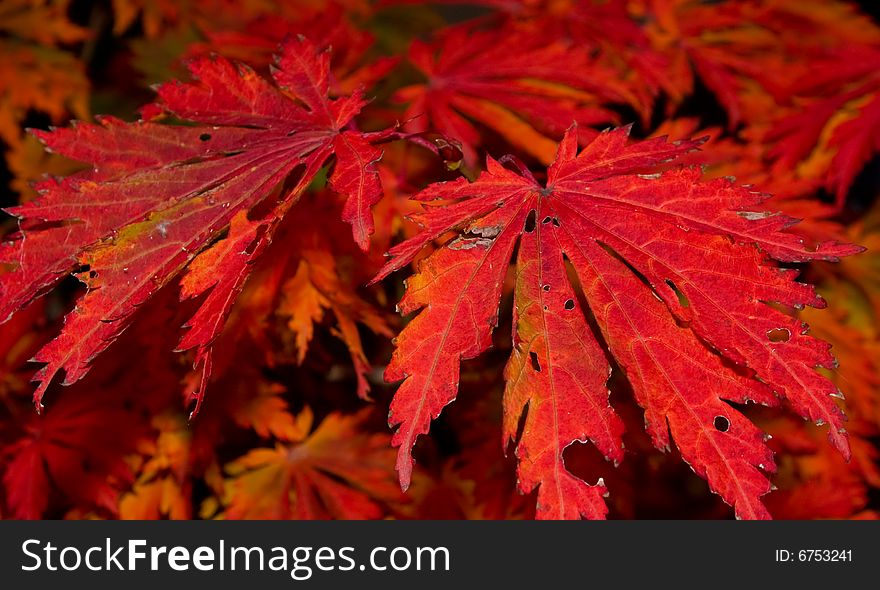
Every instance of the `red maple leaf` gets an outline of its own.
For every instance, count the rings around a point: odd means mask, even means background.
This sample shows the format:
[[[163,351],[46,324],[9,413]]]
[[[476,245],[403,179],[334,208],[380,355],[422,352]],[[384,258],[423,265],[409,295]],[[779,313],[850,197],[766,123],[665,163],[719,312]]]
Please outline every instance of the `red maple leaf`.
[[[791,92],[805,103],[801,109],[778,122],[768,135],[768,139],[777,142],[771,153],[784,166],[793,168],[815,152],[830,154],[819,159],[826,161],[824,179],[825,187],[835,194],[837,205],[842,205],[856,177],[875,152],[880,151],[880,46],[855,45],[836,50],[832,55],[811,63],[810,71],[794,84]]]
[[[366,250],[373,227],[370,208],[382,195],[375,163],[383,153],[371,143],[387,138],[388,132],[361,133],[351,123],[366,102],[361,93],[329,99],[329,53],[317,51],[310,42],[301,37],[288,39],[281,48],[273,75],[275,87],[246,66],[218,57],[200,57],[189,63],[193,83],[171,82],[158,87],[159,102],[144,109],[145,120],[128,124],[113,118],[37,134],[49,148],[75,160],[92,163],[93,168],[60,180],[50,179],[38,185],[39,199],[7,211],[19,218],[19,231],[0,247],[0,261],[12,271],[0,275],[0,321],[6,318],[72,271],[89,289],[66,319],[61,335],[38,352],[34,360],[47,364],[37,373],[36,403],[59,371],[65,371],[64,384],[74,383],[87,372],[92,359],[110,345],[127,326],[134,310],[190,265],[182,297],[208,295],[187,325],[190,329],[179,348],[197,348],[197,362],[204,372],[199,401],[210,370],[211,348],[257,256],[266,248],[278,223],[322,167],[335,161],[328,184],[347,197],[342,213],[360,247]],[[154,119],[164,112],[191,125],[162,125]],[[228,237],[209,246],[229,227]]]
[[[615,71],[614,83],[623,93],[645,123],[650,121],[654,97],[662,87],[674,95],[678,93],[670,76],[666,74],[670,64],[667,57],[654,50],[644,28],[645,15],[634,15],[632,3],[626,0],[476,0],[467,4],[475,4],[496,10],[499,21],[533,37],[568,40],[576,47],[597,55],[603,70],[608,67]],[[386,4],[422,4],[421,0],[388,0]],[[440,4],[462,4],[456,0],[434,0]],[[605,80],[607,91],[611,89],[610,80]],[[582,70],[574,75],[587,73]]]
[[[774,404],[781,397],[805,418],[829,425],[829,439],[844,454],[849,453],[842,414],[832,399],[839,389],[814,370],[834,365],[828,344],[808,336],[805,324],[767,304],[824,306],[811,286],[794,281],[797,271],[779,268],[770,261],[830,260],[860,251],[858,247],[825,241],[809,251],[798,236],[784,231],[793,219],[754,210],[767,197],[733,185],[728,178],[702,182],[698,167],[657,167],[696,148],[700,141],[667,142],[664,137],[629,144],[627,128],[601,134],[578,154],[576,128],[566,133],[543,185],[521,164],[516,172],[489,158],[487,170],[473,184],[464,179],[431,185],[414,198],[424,202],[441,199],[455,203],[432,208],[418,219],[426,230],[391,250],[393,257],[376,280],[407,264],[428,242],[454,231],[454,237],[420,263],[399,306],[403,314],[422,310],[403,330],[385,376],[388,381],[403,380],[391,405],[390,424],[398,427],[392,442],[400,447],[397,465],[402,486],[408,486],[413,462],[410,453],[416,439],[457,395],[460,361],[477,356],[490,346],[505,275],[517,244],[513,351],[505,372],[505,438],[515,438],[522,413],[527,414],[517,450],[520,491],[538,490],[538,517],[549,518],[604,517],[603,481],[591,486],[567,472],[562,451],[574,442],[590,440],[610,461],[622,460],[622,422],[609,404],[606,383],[610,372],[605,347],[624,371],[645,414],[647,428],[657,448],[669,447],[671,434],[683,457],[744,518],[768,517],[759,497],[771,489],[764,472],[774,471],[773,457],[760,430],[727,402]]]
[[[490,128],[512,145],[532,155],[545,164],[552,160],[555,143],[573,120],[581,123],[582,140],[588,140],[594,133],[586,125],[612,122],[616,116],[602,106],[603,102],[627,102],[629,96],[626,87],[618,82],[614,72],[595,63],[587,51],[549,39],[544,35],[519,32],[511,27],[483,30],[471,25],[449,28],[432,44],[416,41],[409,50],[409,61],[428,78],[426,83],[399,89],[396,99],[406,103],[410,129],[417,131],[436,130],[455,138],[462,143],[467,161],[475,164],[477,147],[482,143],[482,135],[473,122]]]
[[[32,415],[22,425],[23,433],[0,452],[0,463],[5,466],[2,479],[7,504],[14,518],[37,519],[44,517],[51,499],[57,494],[74,503],[106,510],[112,514],[116,512],[119,492],[115,484],[130,481],[133,476],[125,459],[126,454],[134,451],[143,431],[137,413],[126,407],[118,392],[103,389],[86,396],[63,396],[56,404],[53,412],[45,415]]]
[[[361,86],[369,88],[388,73],[399,61],[399,57],[382,57],[366,63],[364,59],[375,41],[371,34],[355,27],[340,5],[333,3],[315,12],[302,7],[298,10],[295,18],[289,19],[277,15],[265,16],[239,24],[239,28],[232,30],[204,30],[205,41],[192,44],[186,50],[187,55],[194,56],[215,52],[261,69],[270,65],[279,43],[292,34],[304,34],[320,43],[321,49],[332,47],[330,96],[336,96],[351,93]]]

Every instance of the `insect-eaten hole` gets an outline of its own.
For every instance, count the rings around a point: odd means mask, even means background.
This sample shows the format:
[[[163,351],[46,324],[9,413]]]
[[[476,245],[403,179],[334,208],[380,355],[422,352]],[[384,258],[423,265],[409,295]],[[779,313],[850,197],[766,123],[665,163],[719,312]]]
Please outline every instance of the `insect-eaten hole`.
[[[552,223],[555,227],[560,227],[560,224],[557,217],[546,216],[542,221],[542,224],[547,224]]]
[[[534,232],[536,225],[536,212],[533,208],[530,212],[525,222],[524,231],[528,233]]]
[[[784,328],[775,328],[767,331],[767,337],[769,341],[777,343],[780,342],[785,342],[790,341],[791,333],[788,329]]]
[[[84,264],[73,270],[71,274],[80,275],[88,275],[88,277],[95,279],[98,275],[98,272],[91,268],[90,264]]]
[[[542,286],[542,288],[544,292],[548,292],[551,290],[551,286],[548,284],[546,284]]]
[[[564,307],[566,310],[570,310],[574,309],[575,305],[575,303],[573,299],[569,299],[564,302]]]
[[[541,366],[539,362],[538,356],[533,350],[529,354],[532,368],[537,372],[541,372]]]
[[[670,289],[675,293],[678,300],[680,306],[684,308],[689,308],[689,302],[687,298],[681,291],[674,282],[668,279],[665,279],[665,282]]]
[[[205,141],[209,141],[212,137],[212,135],[208,133],[203,133],[199,136],[199,140],[205,142]]]
[[[729,419],[724,416],[720,415],[714,418],[713,424],[716,430],[720,432],[727,432],[730,427],[730,423]]]

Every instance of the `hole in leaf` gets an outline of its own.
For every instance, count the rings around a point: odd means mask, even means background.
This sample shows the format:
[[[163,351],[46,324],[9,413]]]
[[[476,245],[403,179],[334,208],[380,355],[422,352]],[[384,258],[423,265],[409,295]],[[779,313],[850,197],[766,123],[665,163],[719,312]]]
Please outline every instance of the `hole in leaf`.
[[[559,218],[553,217],[551,221],[554,226],[556,227],[560,227],[560,223],[558,219]]]
[[[530,233],[534,231],[536,226],[536,210],[531,210],[525,222],[524,231]]]
[[[549,215],[542,220],[542,224],[546,224],[551,222],[552,220],[552,219]]]
[[[730,427],[730,423],[729,419],[724,416],[718,415],[720,416],[716,416],[713,422],[715,429],[721,432],[727,432]]]
[[[541,367],[539,362],[538,355],[532,350],[529,354],[532,367],[536,372],[541,372]]]
[[[567,310],[571,310],[575,308],[575,303],[573,299],[567,299],[564,304],[564,308]]]
[[[601,480],[607,482],[610,478],[619,477],[615,472],[615,463],[606,456],[584,435],[563,450],[563,461],[565,469],[577,477],[587,481],[597,483]]]
[[[772,342],[785,342],[790,341],[791,333],[788,329],[784,328],[775,328],[767,331],[767,335],[768,339]]]
[[[625,258],[610,246],[598,240],[597,244],[601,247],[612,257],[617,260],[629,269],[638,279],[642,283],[651,290],[655,297],[660,298],[654,290],[649,280]]]
[[[548,292],[552,289],[551,288],[549,284],[545,284],[542,288],[544,292]]]
[[[199,139],[204,142],[209,140],[212,138],[211,134],[205,133],[204,133],[199,136]]]
[[[678,299],[679,305],[684,308],[689,308],[689,302],[687,298],[670,279],[666,279],[665,282],[675,293]]]

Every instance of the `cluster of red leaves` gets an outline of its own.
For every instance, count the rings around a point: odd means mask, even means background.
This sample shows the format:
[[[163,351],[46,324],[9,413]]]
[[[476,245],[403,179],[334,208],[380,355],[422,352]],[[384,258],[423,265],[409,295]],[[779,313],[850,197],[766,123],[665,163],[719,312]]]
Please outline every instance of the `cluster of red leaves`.
[[[12,518],[573,518],[634,517],[846,518],[874,516],[880,446],[880,183],[876,183],[880,130],[880,28],[848,1],[532,0],[341,2],[117,1],[82,8],[65,1],[6,2],[0,10],[4,62],[0,85],[0,130],[11,180],[0,260],[0,513]],[[162,80],[134,123],[125,118],[154,80]]]

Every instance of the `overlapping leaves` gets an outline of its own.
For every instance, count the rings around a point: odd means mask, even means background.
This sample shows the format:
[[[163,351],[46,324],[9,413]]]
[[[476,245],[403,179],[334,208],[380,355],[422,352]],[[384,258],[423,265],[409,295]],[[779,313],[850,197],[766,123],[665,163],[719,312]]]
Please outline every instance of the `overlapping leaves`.
[[[877,257],[870,253],[831,265],[819,262],[855,251],[828,239],[874,246],[878,233],[869,173],[877,146],[877,26],[850,2],[774,0],[710,3],[694,0],[477,0],[479,17],[453,23],[470,12],[430,8],[410,0],[277,2],[12,0],[0,8],[3,51],[0,126],[19,224],[0,249],[0,321],[17,312],[0,330],[0,513],[4,517],[238,518],[521,517],[545,517],[724,516],[730,513],[692,482],[680,456],[743,517],[872,517],[877,474]],[[408,482],[411,445],[460,389],[461,400],[444,420],[443,434],[418,445],[420,468],[404,512],[381,419],[387,411],[372,365],[389,355],[392,341],[399,347],[385,376],[403,382],[391,407],[400,476]],[[112,118],[38,134],[56,154],[47,154],[21,127],[88,118],[90,78],[98,111],[128,113],[142,86],[111,78],[132,68],[156,81],[174,78],[189,57],[192,81],[160,85],[159,100],[131,125]],[[363,290],[387,246],[413,234],[402,218],[417,206],[403,200],[423,187],[424,234],[397,247],[384,274],[415,259],[418,268],[400,308],[418,314],[396,340],[389,316],[400,287],[392,278]],[[486,153],[520,155],[492,161],[480,180],[430,184],[451,174],[401,141],[384,155],[376,144],[406,134],[358,131],[395,126],[398,120],[435,152],[446,146],[473,180]],[[78,386],[47,398],[52,411],[35,417],[27,403],[27,362],[37,350],[41,397],[57,372]],[[41,349],[74,295],[66,286],[30,304],[73,272],[87,287],[56,341]],[[627,142],[620,130],[596,137],[599,127],[635,120],[637,136],[712,137],[708,143]],[[804,269],[833,310],[797,309],[823,303],[790,268]],[[81,379],[93,361],[137,316],[141,321]],[[79,160],[87,170],[27,187],[40,173],[67,175],[77,168],[62,156]],[[579,121],[546,175],[535,166],[553,163],[558,141],[572,121]],[[836,405],[837,385],[848,393],[846,435]],[[497,438],[515,441],[517,460],[503,461]],[[169,354],[177,327],[186,322],[181,356]],[[360,85],[376,86],[378,100],[366,110]],[[361,416],[358,410],[371,385],[378,402]],[[371,236],[369,208],[383,191],[383,198]],[[209,380],[215,394],[192,422]],[[780,211],[806,219],[794,233]],[[493,343],[498,350],[464,364]],[[820,424],[803,426],[789,410]],[[678,164],[707,166],[704,175]]]

